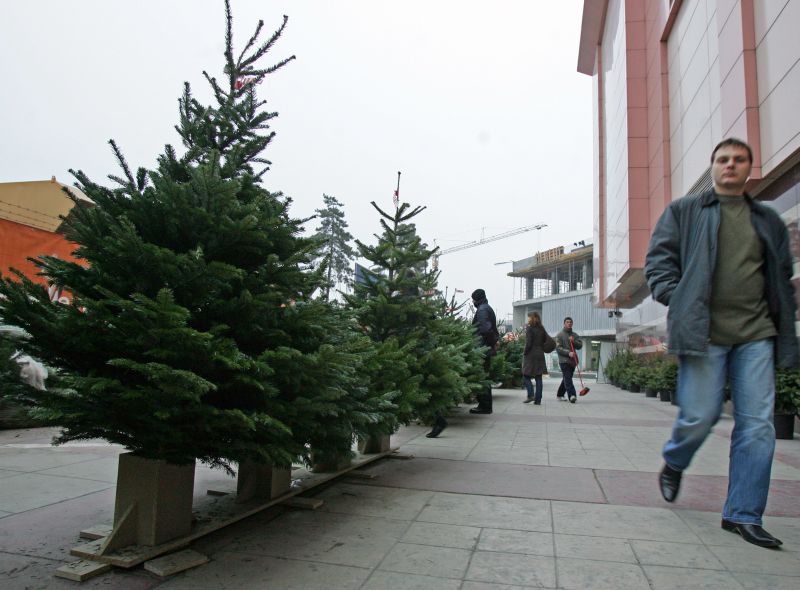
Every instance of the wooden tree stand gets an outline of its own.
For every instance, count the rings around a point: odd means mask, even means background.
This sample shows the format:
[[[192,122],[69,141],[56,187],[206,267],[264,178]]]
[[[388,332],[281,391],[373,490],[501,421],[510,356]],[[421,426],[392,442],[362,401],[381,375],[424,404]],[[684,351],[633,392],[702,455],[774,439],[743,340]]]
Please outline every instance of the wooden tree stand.
[[[131,453],[123,453],[119,457],[113,532],[103,541],[102,554],[131,545],[155,546],[189,534],[191,527],[195,463],[180,465],[171,464],[161,460],[144,459]]]
[[[246,461],[239,464],[237,479],[237,486],[236,499],[237,503],[244,503],[254,500],[268,501],[290,492],[292,478],[291,467],[281,468],[250,461]]]
[[[365,439],[359,439],[358,444],[358,451],[363,454],[384,453],[390,451],[390,435],[385,434],[383,435],[377,435],[371,436]]]
[[[395,450],[389,449],[385,452],[370,454],[358,454],[344,469],[327,473],[317,473],[304,469],[298,469],[290,473],[293,486],[286,488],[288,470],[270,470],[268,477],[264,465],[240,465],[241,481],[237,481],[237,489],[244,490],[242,498],[231,490],[223,495],[207,496],[190,508],[194,516],[189,530],[179,536],[155,545],[146,545],[139,540],[129,541],[127,547],[121,543],[131,537],[117,529],[126,529],[133,516],[115,518],[115,526],[110,535],[75,547],[70,551],[71,555],[102,564],[109,564],[124,568],[131,568],[161,555],[173,552],[208,534],[279,504],[290,506],[295,496],[307,493],[314,488],[333,479],[384,457],[392,457]],[[259,499],[268,489],[271,496],[281,490],[286,492],[268,499]],[[243,496],[251,491],[255,494],[251,501],[246,501]],[[149,487],[150,493],[155,493],[161,487]],[[123,470],[122,463],[128,461],[120,458],[121,474]],[[128,492],[123,492],[123,497],[130,497]],[[123,485],[121,476],[118,485]],[[191,500],[191,486],[188,493]],[[144,513],[154,513],[149,509]],[[154,537],[145,535],[145,539]],[[138,522],[138,517],[132,521]]]
[[[315,473],[328,473],[341,472],[348,469],[352,462],[352,458],[348,456],[342,456],[321,458],[312,452],[312,471]]]

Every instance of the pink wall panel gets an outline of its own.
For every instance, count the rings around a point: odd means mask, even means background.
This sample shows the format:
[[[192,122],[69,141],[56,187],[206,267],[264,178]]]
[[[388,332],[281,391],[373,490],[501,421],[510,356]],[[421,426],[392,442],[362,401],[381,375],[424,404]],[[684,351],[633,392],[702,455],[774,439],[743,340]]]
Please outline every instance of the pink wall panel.
[[[628,107],[647,107],[647,96],[646,79],[642,77],[638,78],[627,78],[627,103]]]
[[[660,195],[655,188],[658,183],[662,181],[664,173],[662,144],[658,144],[654,149],[648,148],[648,152],[652,155],[648,172],[648,194],[657,201]],[[658,137],[651,137],[650,141],[657,143]]]
[[[643,137],[638,137],[636,138],[629,138],[628,161],[628,168],[645,168],[648,166],[647,143],[647,138]]]
[[[637,21],[644,21],[646,17],[646,10],[645,3],[640,0],[626,0],[625,7],[625,18],[626,22]]]
[[[628,137],[648,137],[648,124],[647,120],[648,112],[648,108],[634,108],[628,107]]]
[[[651,233],[650,229],[637,229],[629,231],[628,241],[631,254],[631,263],[633,267],[643,268],[646,253],[650,238]]]
[[[649,167],[631,167],[628,171],[628,196],[629,200],[647,198],[649,194]]]
[[[644,49],[646,46],[646,30],[644,21],[630,21],[626,23],[626,49]]]
[[[629,226],[631,231],[636,230],[643,230],[649,233],[651,229],[650,225],[649,200],[646,196],[645,198],[631,198],[629,202]],[[640,256],[643,261],[643,255],[637,252],[636,256],[632,256],[632,260]]]
[[[647,54],[645,49],[629,49],[627,52],[627,57],[628,67],[627,74],[629,78],[641,78],[646,76],[647,67]]]

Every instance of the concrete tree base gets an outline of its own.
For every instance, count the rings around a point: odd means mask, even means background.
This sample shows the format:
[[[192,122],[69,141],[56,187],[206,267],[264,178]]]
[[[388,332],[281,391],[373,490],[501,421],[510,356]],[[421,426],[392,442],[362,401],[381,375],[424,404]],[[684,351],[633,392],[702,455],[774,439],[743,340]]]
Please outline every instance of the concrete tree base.
[[[351,464],[352,460],[351,456],[335,456],[335,457],[327,455],[321,456],[312,453],[312,471],[316,473],[328,473],[341,471],[348,468]]]
[[[361,454],[367,454],[384,453],[390,451],[390,435],[386,434],[387,435],[377,435],[371,436],[365,439],[359,439],[358,444],[358,449]]]
[[[243,503],[253,500],[271,500],[289,492],[291,485],[291,468],[278,468],[270,465],[248,461],[243,461],[239,466],[237,477],[237,503]]]
[[[102,553],[132,545],[155,546],[190,533],[192,522],[192,505],[195,467],[194,463],[182,465],[171,464],[161,460],[144,459],[131,453],[123,453],[119,458],[113,530],[103,544]]]

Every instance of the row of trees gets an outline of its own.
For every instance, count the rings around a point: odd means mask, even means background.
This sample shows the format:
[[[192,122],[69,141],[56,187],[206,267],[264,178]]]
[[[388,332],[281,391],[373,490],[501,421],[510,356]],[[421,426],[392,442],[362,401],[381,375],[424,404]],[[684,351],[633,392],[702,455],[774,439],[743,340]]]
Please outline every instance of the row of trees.
[[[95,182],[80,170],[72,171],[78,187],[94,201],[94,207],[75,206],[65,224],[67,238],[76,244],[77,263],[46,256],[36,260],[42,274],[73,297],[71,306],[51,302],[46,289],[19,273],[0,282],[0,309],[5,323],[21,327],[29,337],[16,345],[54,370],[47,391],[16,391],[37,415],[63,427],[56,442],[100,438],[122,445],[141,457],[183,464],[200,460],[219,468],[247,460],[287,467],[298,456],[308,461],[349,454],[353,438],[393,432],[400,424],[430,417],[462,401],[485,380],[480,364],[481,351],[469,325],[455,317],[436,289],[438,275],[426,265],[432,253],[421,240],[412,221],[424,209],[403,203],[392,213],[375,206],[382,229],[373,245],[357,242],[360,255],[372,263],[366,278],[342,304],[327,302],[338,271],[336,253],[330,252],[325,264],[315,266],[320,240],[303,237],[303,221],[290,215],[291,199],[262,185],[269,163],[262,154],[276,134],[269,127],[275,116],[255,94],[260,82],[292,61],[294,55],[267,66],[260,64],[282,34],[287,20],[263,43],[261,22],[237,58],[233,51],[231,9],[226,1],[225,69],[221,80],[204,73],[213,93],[213,104],[200,104],[187,83],[179,102],[182,151],[167,144],[154,169],[131,169],[116,144],[110,142],[121,169],[110,187]],[[325,197],[329,210],[336,199]]]

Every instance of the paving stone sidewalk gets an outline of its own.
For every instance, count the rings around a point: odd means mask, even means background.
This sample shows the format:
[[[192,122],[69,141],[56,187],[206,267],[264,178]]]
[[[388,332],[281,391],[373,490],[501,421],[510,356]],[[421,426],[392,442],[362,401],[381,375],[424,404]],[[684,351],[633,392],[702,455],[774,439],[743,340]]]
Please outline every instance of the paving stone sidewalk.
[[[392,440],[414,460],[381,460],[364,469],[377,476],[371,480],[340,479],[317,493],[326,504],[318,512],[271,510],[218,532],[191,546],[212,558],[208,564],[162,581],[140,568],[130,571],[117,570],[81,584],[53,578],[53,571],[67,561],[81,529],[111,520],[118,448],[102,443],[49,447],[50,429],[0,431],[0,586],[3,590],[30,588],[210,589],[515,590],[526,588],[616,590],[800,588],[800,440],[778,441],[765,527],[786,543],[781,550],[762,550],[719,528],[719,514],[725,495],[731,418],[724,416],[688,471],[678,502],[671,506],[662,501],[655,485],[662,447],[677,409],[672,405],[602,384],[590,383],[591,393],[573,405],[555,400],[556,380],[546,380],[543,405],[522,404],[522,390],[495,390],[495,414],[475,417],[460,407],[439,439],[426,439],[424,426],[405,427]],[[226,476],[198,465],[196,491],[198,497]]]

